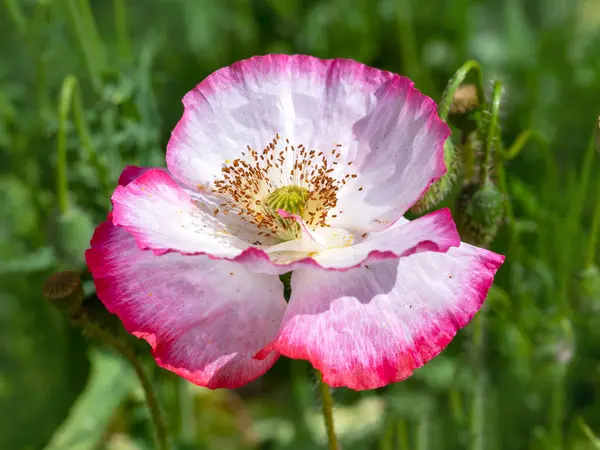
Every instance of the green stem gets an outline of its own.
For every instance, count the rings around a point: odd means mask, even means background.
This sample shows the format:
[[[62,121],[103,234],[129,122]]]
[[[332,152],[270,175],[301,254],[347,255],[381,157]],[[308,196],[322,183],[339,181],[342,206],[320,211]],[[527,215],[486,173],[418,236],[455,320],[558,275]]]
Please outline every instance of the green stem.
[[[65,213],[68,208],[67,198],[68,192],[66,142],[68,120],[71,107],[73,108],[73,116],[74,122],[81,144],[86,156],[94,167],[96,176],[106,193],[110,194],[111,189],[109,185],[107,169],[98,159],[96,150],[92,143],[91,134],[85,117],[81,93],[77,79],[73,75],[69,75],[65,79],[62,86],[59,104],[59,121],[57,143],[57,165],[56,169],[57,183],[57,195],[61,212]]]
[[[492,165],[492,161],[494,142],[497,138],[496,131],[498,127],[499,119],[500,103],[502,92],[502,84],[500,81],[496,81],[493,86],[492,101],[486,140],[484,144],[483,166],[481,172],[480,182],[482,186],[488,182],[490,178],[490,170]]]
[[[66,142],[68,118],[72,103],[73,92],[76,85],[76,81],[74,77],[68,76],[64,81],[61,88],[58,110],[57,158],[56,163],[56,193],[60,214],[67,214],[69,209],[68,193],[67,164],[67,155]]]
[[[432,432],[431,428],[430,411],[423,411],[418,420],[417,428],[416,433],[416,450],[428,450],[432,447],[431,442],[431,438]]]
[[[196,415],[195,404],[193,394],[191,391],[191,383],[183,378],[177,380],[178,385],[180,421],[180,433],[179,433],[181,442],[185,444],[192,444],[195,440]]]
[[[586,268],[592,267],[595,263],[595,254],[597,245],[598,235],[600,232],[600,182],[598,182],[598,189],[596,201],[595,211],[591,227],[587,253],[586,258]]]
[[[337,439],[335,434],[333,418],[333,403],[330,388],[323,380],[321,373],[317,372],[317,376],[322,402],[322,410],[327,434],[329,450],[339,450]]]
[[[600,449],[600,438],[596,436],[590,427],[586,423],[583,417],[579,416],[576,421],[579,427],[592,445],[596,449]]]
[[[581,171],[580,182],[578,190],[578,194],[575,198],[572,212],[571,213],[572,226],[576,227],[579,221],[581,212],[582,212],[584,203],[587,196],[596,148],[596,132],[594,132],[589,140],[584,159]],[[577,232],[576,228],[571,230],[572,231]]]
[[[394,450],[394,419],[390,420],[385,428],[383,436],[379,440],[379,450]]]
[[[19,33],[24,34],[26,27],[26,20],[22,10],[18,2],[14,0],[5,0],[6,9],[8,10],[9,15],[15,24],[18,29]]]
[[[82,52],[89,72],[91,81],[96,92],[101,89],[102,82],[101,73],[104,67],[104,57],[100,43],[94,41],[99,38],[97,33],[89,5],[85,0],[80,1],[78,7],[75,0],[66,0],[66,3],[70,19],[72,25],[78,42],[80,43]]]
[[[417,48],[416,35],[413,25],[414,23],[411,4],[411,0],[397,0],[396,5],[396,16],[398,31],[401,63],[403,72],[417,83],[422,91],[428,92],[433,89],[433,85],[420,61]]]
[[[473,322],[472,351],[472,360],[476,381],[473,391],[470,412],[470,439],[469,450],[484,450],[484,446],[485,432],[484,428],[486,419],[485,414],[486,410],[485,405],[487,382],[484,361],[484,334],[485,310],[482,309],[476,316]]]
[[[151,418],[156,432],[157,446],[159,450],[169,450],[166,429],[163,422],[158,402],[151,382],[144,370],[140,362],[132,351],[120,341],[83,316],[75,320],[75,323],[81,327],[89,335],[97,338],[113,348],[127,358],[134,368],[145,394],[147,404],[150,411]]]
[[[442,120],[446,121],[454,96],[456,91],[464,81],[469,72],[473,70],[477,71],[477,76],[476,87],[479,104],[481,105],[482,109],[486,110],[486,99],[485,95],[482,69],[477,61],[473,60],[469,60],[460,67],[454,74],[448,83],[440,101],[438,107],[438,114]]]
[[[105,54],[103,46],[90,5],[90,0],[79,0],[80,17],[83,21],[84,26],[90,40],[90,43],[93,49],[94,55],[100,69],[104,69],[105,65]]]
[[[408,428],[407,423],[405,419],[398,419],[396,425],[396,441],[397,445],[396,450],[409,450],[410,447],[409,442]]]
[[[126,60],[130,58],[131,54],[131,47],[128,32],[127,21],[126,6],[124,0],[114,0],[114,17],[116,30],[118,51],[121,57]]]

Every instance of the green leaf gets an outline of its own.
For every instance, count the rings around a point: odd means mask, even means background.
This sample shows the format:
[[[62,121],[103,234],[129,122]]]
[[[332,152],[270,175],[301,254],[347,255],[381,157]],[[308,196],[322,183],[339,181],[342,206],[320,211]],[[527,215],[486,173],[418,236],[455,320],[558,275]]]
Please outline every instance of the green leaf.
[[[133,370],[125,360],[111,353],[103,352],[99,350],[92,350],[90,358],[92,366],[90,378],[84,391],[74,404],[68,417],[55,433],[46,450],[91,450],[97,448],[116,410],[127,395],[136,387],[137,379]]]

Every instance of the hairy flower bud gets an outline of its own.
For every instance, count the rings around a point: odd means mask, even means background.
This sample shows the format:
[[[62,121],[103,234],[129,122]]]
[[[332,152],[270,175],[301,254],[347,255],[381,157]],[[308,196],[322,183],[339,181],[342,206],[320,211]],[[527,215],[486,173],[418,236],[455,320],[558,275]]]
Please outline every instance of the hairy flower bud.
[[[432,184],[422,197],[411,207],[411,212],[419,215],[430,210],[436,205],[445,199],[452,189],[461,171],[461,164],[459,155],[457,155],[457,149],[449,137],[444,144],[444,161],[447,168],[447,172],[439,180]]]
[[[459,87],[454,94],[449,112],[450,115],[459,115],[466,114],[477,108],[479,105],[479,100],[476,86],[472,84],[466,84]]]
[[[502,195],[498,188],[489,180],[482,186],[475,183],[470,184],[463,188],[457,199],[457,228],[463,240],[477,246],[488,246],[494,239],[498,231],[503,215]]]

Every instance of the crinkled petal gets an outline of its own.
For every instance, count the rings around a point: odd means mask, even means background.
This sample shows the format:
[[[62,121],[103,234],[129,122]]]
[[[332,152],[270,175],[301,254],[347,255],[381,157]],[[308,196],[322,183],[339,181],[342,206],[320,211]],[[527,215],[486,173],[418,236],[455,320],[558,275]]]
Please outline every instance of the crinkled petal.
[[[445,252],[451,247],[460,246],[460,238],[449,209],[445,208],[431,213],[412,221],[404,219],[399,220],[389,229],[379,232],[367,233],[361,236],[356,236],[357,243],[341,247],[333,248],[318,252],[312,256],[316,263],[329,269],[341,269],[353,267],[359,264],[366,264],[387,259],[395,259],[423,251]]]
[[[252,230],[247,230],[245,224],[231,216],[230,221],[222,222],[226,215],[220,214],[217,218],[213,212],[219,207],[215,200],[207,194],[198,191],[191,197],[190,192],[183,189],[163,170],[151,169],[124,186],[118,186],[112,197],[113,205],[113,223],[124,228],[135,236],[138,246],[142,249],[152,249],[159,255],[172,249],[185,254],[204,253],[223,258],[235,257],[248,247],[252,234]]]
[[[256,351],[273,339],[277,332],[286,304],[283,298],[283,286],[277,277],[250,273],[241,265],[225,261],[214,261],[205,256],[183,256],[175,252],[156,257],[152,252],[139,250],[132,236],[122,228],[113,226],[109,221],[98,226],[91,243],[91,249],[86,252],[86,259],[95,281],[98,295],[109,311],[116,314],[129,332],[149,342],[158,364],[197,384],[211,388],[233,388],[241,386],[265,373],[279,357],[278,352],[271,352],[262,362],[252,358]]]
[[[309,232],[306,224],[299,218],[289,214],[285,215],[300,221],[304,231],[301,239],[277,244],[265,245],[266,239],[260,236],[263,246],[259,248],[252,245],[255,231],[235,215],[213,214],[213,210],[219,207],[218,200],[200,191],[193,192],[180,186],[163,169],[149,169],[123,187],[119,186],[113,195],[113,224],[124,228],[134,236],[140,249],[149,249],[158,255],[173,251],[188,255],[206,254],[215,259],[226,259],[244,264],[248,269],[258,273],[279,274],[307,266],[335,270],[346,270],[364,263],[405,256],[420,251],[446,251],[449,246],[458,245],[460,241],[449,211],[445,209],[428,215],[412,222],[400,221],[389,230],[364,238],[357,236],[359,241],[356,245],[327,249],[328,243],[339,239],[334,236],[323,236],[316,232]],[[331,234],[335,234],[336,229],[326,229]]]
[[[493,281],[494,275],[504,260],[503,256],[463,243],[458,247],[452,247],[446,253],[422,252],[403,258],[368,265],[342,272],[325,271],[308,268],[295,271],[292,276],[292,294],[278,337],[256,357],[262,357],[274,348],[287,357],[309,360],[323,375],[324,382],[332,386],[344,386],[358,390],[377,388],[410,376],[413,371],[440,353],[452,339],[458,330],[466,325],[480,308]]]
[[[214,72],[183,98],[185,113],[170,137],[167,153],[167,165],[175,177],[191,186],[198,184],[211,184],[221,176],[221,168],[239,156],[249,146],[260,151],[278,134],[295,145],[324,152],[327,159],[334,160],[332,148],[341,153],[335,170],[331,175],[338,180],[355,173],[339,192],[338,204],[331,219],[331,226],[368,231],[385,229],[406,212],[432,182],[444,174],[443,143],[451,132],[437,114],[435,103],[417,90],[409,79],[346,59],[323,60],[305,55],[267,55],[250,58]]]

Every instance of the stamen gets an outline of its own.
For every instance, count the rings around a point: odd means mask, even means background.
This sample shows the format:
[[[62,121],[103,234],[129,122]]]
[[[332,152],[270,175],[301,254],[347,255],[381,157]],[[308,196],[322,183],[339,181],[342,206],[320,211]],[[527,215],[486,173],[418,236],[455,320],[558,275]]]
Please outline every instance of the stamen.
[[[347,174],[338,181],[334,175],[340,157],[341,144],[335,144],[331,152],[332,162],[325,156],[324,152],[306,148],[303,144],[292,145],[287,137],[282,139],[284,143],[280,146],[281,136],[277,133],[274,139],[259,151],[248,145],[240,158],[227,162],[222,169],[223,178],[214,182],[213,191],[223,195],[225,201],[219,205],[226,212],[231,212],[258,227],[263,236],[274,236],[283,240],[295,239],[299,236],[300,228],[294,220],[282,218],[276,211],[280,209],[299,216],[310,226],[326,227],[329,211],[337,206],[337,192],[348,178],[356,178],[355,174]],[[215,216],[222,210],[216,209]],[[352,165],[351,160],[346,167]]]

